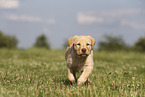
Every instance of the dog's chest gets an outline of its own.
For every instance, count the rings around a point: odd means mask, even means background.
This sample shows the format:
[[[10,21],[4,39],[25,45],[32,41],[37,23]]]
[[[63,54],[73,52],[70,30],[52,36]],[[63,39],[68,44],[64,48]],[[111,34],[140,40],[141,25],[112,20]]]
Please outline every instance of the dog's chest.
[[[79,71],[77,72],[84,70],[86,66],[87,67],[89,65],[93,65],[93,60],[92,55],[93,57],[93,52],[91,52],[91,54],[89,56],[85,57],[75,55],[75,53],[71,51],[73,50],[71,49],[70,48],[66,54],[66,63],[67,67],[74,70],[75,71]]]
[[[83,70],[85,67],[86,63],[86,59],[78,58],[74,59],[76,60],[72,59],[72,61],[71,68],[76,71],[78,71],[78,72]]]

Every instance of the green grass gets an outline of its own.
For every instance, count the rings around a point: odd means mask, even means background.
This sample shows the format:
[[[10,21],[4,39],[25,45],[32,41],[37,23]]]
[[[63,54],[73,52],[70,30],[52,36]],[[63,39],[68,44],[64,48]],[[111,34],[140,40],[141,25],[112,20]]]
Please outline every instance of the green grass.
[[[51,50],[51,51],[44,49],[36,49],[20,50],[16,50],[0,49],[0,97],[71,97],[127,97],[141,97],[145,96],[145,53],[129,52],[103,52],[94,51],[94,68],[90,78],[91,83],[84,85],[79,86],[75,84],[71,85],[66,81],[67,77],[67,72],[65,64],[64,55],[65,51]]]

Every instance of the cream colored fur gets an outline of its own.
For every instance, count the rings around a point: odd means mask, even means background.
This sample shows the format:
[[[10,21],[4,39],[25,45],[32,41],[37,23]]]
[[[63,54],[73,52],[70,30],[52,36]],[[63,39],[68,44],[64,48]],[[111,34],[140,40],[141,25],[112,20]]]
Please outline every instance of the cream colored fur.
[[[66,64],[68,72],[68,80],[73,83],[77,82],[77,84],[81,84],[86,82],[88,79],[93,69],[93,64],[94,66],[93,59],[93,47],[95,43],[95,39],[90,36],[75,36],[68,39],[67,44],[68,42],[68,47],[65,54]],[[76,76],[76,72],[81,72],[79,71],[83,71],[81,75],[77,80]]]

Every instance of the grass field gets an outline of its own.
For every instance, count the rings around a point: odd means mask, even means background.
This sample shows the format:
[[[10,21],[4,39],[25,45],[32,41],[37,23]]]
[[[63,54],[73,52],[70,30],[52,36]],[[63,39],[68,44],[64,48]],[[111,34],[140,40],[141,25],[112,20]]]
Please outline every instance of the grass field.
[[[102,52],[94,51],[94,68],[90,78],[91,83],[84,85],[79,86],[75,84],[71,85],[66,81],[67,77],[67,72],[65,64],[64,55],[65,51],[53,50],[50,51],[45,49],[36,49],[20,50],[16,50],[0,49],[0,97],[145,97],[145,53],[129,52]]]

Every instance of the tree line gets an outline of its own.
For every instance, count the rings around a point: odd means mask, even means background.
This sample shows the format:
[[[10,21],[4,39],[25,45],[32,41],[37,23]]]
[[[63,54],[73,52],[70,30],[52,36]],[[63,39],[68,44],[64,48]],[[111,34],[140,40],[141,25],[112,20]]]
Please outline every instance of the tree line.
[[[4,32],[0,31],[0,48],[16,48],[18,43],[18,41],[16,37],[14,36],[6,35],[2,33]]]
[[[113,51],[123,50],[128,51],[139,51],[144,52],[145,50],[145,37],[141,37],[133,44],[135,45],[130,46],[126,43],[125,42],[121,36],[114,36],[108,35],[104,35],[104,40],[99,42],[98,45],[98,50]]]
[[[108,35],[104,35],[103,38],[103,40],[98,42],[98,50],[111,51],[118,51],[120,50],[129,51],[133,50],[131,51],[139,51],[144,52],[145,50],[145,37],[141,37],[134,43],[135,44],[131,46],[127,45],[121,36],[114,36]],[[15,36],[9,35],[4,34],[1,30],[0,33],[0,48],[8,48],[12,49],[17,48],[18,43],[18,39]],[[51,49],[50,43],[49,43],[48,39],[45,34],[43,34],[39,36],[36,39],[35,44],[34,42],[33,47],[38,48],[42,48]],[[65,49],[67,45],[66,44],[66,40],[63,46],[64,46],[64,47]]]

